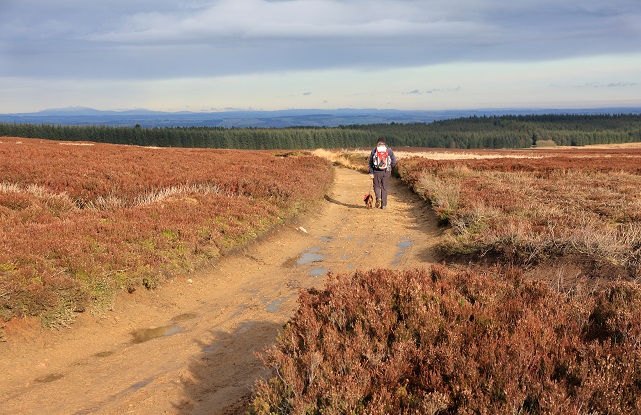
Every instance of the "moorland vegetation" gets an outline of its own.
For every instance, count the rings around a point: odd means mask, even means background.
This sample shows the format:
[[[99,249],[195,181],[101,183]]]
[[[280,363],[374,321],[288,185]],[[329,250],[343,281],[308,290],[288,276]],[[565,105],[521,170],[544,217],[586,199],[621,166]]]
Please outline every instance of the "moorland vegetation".
[[[593,264],[609,265],[611,269],[618,268],[622,277],[641,277],[641,201],[638,196],[641,185],[641,150],[636,149],[597,151],[532,153],[533,158],[510,158],[463,160],[430,160],[423,158],[405,159],[399,166],[399,173],[403,181],[430,203],[442,223],[449,225],[448,234],[441,247],[445,253],[452,256],[465,255],[474,259],[497,258],[502,262],[528,266],[565,256],[572,256]]]
[[[346,275],[331,275],[325,288],[301,292],[300,307],[274,346],[261,355],[275,376],[258,382],[251,410],[255,414],[331,413],[378,414],[448,414],[471,413],[502,414],[625,414],[641,412],[641,294],[639,279],[641,235],[639,190],[641,150],[573,151],[486,152],[476,159],[456,159],[456,153],[439,160],[399,152],[398,175],[433,207],[446,233],[440,246],[445,264],[422,269],[395,271],[380,269]],[[333,159],[365,171],[363,152],[336,152]]]
[[[291,152],[148,148],[87,143],[75,143],[2,137],[0,143],[0,322],[16,317],[33,316],[40,318],[45,326],[60,326],[69,323],[77,312],[108,310],[115,293],[122,290],[151,289],[177,273],[191,272],[252,241],[303,211],[321,198],[332,181],[333,171],[328,161],[303,152]]]
[[[299,309],[280,337],[277,345],[263,354],[264,363],[276,373],[272,378],[258,382],[251,410],[253,414],[627,414],[641,412],[641,363],[639,357],[641,293],[637,284],[623,283],[604,291],[570,296],[538,281],[526,280],[514,269],[503,272],[454,272],[439,265],[428,269],[399,271],[379,270],[332,276],[324,289],[301,292]]]
[[[402,414],[509,413],[534,414],[555,413],[620,414],[641,413],[641,291],[639,287],[641,240],[639,185],[641,150],[538,150],[482,151],[479,158],[467,158],[461,150],[451,151],[443,161],[400,150],[396,175],[432,206],[445,232],[440,247],[445,263],[428,268],[397,271],[381,269],[329,276],[326,286],[300,291],[299,308],[274,345],[262,355],[274,376],[257,383],[250,411],[255,414],[386,413]],[[187,149],[118,146],[86,142],[98,138],[103,127],[95,127],[99,132],[71,142],[0,138],[0,230],[0,320],[37,314],[47,326],[65,325],[79,311],[108,307],[115,290],[152,289],[176,272],[189,272],[262,235],[323,197],[332,180],[332,166],[327,160],[307,152]],[[595,140],[639,141],[637,116],[611,117],[593,125]],[[453,124],[450,129],[473,138],[480,121],[493,131],[509,120],[511,135],[526,118],[471,120]],[[523,127],[523,146],[534,139],[565,143],[537,121],[537,131]],[[336,151],[334,161],[366,169],[363,151]],[[372,138],[401,131],[390,125],[362,129],[369,148]],[[583,124],[573,117],[564,131],[571,137]],[[42,126],[65,135],[67,127]],[[458,139],[441,147],[464,147]],[[611,118],[617,134],[606,125]],[[251,137],[251,129],[236,132]]]

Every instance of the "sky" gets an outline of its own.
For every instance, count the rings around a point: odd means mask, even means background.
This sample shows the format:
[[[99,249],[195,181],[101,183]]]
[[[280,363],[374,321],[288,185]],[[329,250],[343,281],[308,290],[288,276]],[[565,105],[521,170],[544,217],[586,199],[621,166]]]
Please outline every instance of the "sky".
[[[641,0],[107,0],[0,0],[0,114],[30,112],[53,108],[84,107],[106,110],[148,109],[166,111],[198,111],[365,108],[415,110],[502,108],[587,108],[641,106]]]

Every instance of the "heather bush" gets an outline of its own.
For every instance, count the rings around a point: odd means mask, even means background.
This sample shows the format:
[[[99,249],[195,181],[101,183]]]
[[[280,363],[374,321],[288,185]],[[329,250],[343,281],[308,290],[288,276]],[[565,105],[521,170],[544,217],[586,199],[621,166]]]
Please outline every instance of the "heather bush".
[[[352,274],[330,275],[324,290],[311,289],[300,293],[299,309],[278,339],[278,343],[262,355],[265,364],[273,370],[273,378],[257,381],[251,414],[515,414],[573,413],[590,414],[628,414],[641,412],[641,353],[639,347],[641,324],[640,290],[636,285],[619,283],[599,294],[572,297],[550,289],[543,283],[523,280],[517,270],[493,271],[483,274],[464,272],[457,273],[440,266],[429,269],[398,271],[383,270],[359,271]]]
[[[292,155],[266,151],[248,151],[185,149],[159,149],[98,144],[79,146],[64,145],[51,141],[3,138],[0,151],[0,321],[19,316],[39,316],[48,327],[67,324],[76,312],[89,309],[109,308],[114,293],[122,289],[153,288],[175,273],[190,272],[250,242],[322,198],[332,181],[332,165],[305,152]]]
[[[489,160],[432,160],[417,158],[400,160],[398,170],[403,180],[430,203],[442,222],[451,225],[440,248],[450,255],[471,255],[478,258],[491,254],[505,262],[532,264],[551,258],[572,254],[620,267],[632,276],[637,276],[641,260],[641,206],[636,192],[641,185],[640,170],[636,162],[631,162],[628,154],[616,153],[584,153],[563,156],[538,152],[539,158],[508,158]]]

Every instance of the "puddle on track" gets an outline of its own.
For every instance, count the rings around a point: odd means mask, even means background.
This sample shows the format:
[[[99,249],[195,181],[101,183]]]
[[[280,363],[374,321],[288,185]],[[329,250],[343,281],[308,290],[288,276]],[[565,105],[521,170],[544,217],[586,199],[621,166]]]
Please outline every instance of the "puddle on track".
[[[201,349],[203,353],[212,353],[218,350],[218,349],[222,349],[224,346],[224,345],[220,343],[216,343],[209,346],[206,346]]]
[[[285,299],[285,298],[281,297],[276,299],[275,299],[270,302],[266,305],[266,311],[270,313],[275,313],[279,311],[280,310],[280,306],[284,303]]]
[[[400,262],[400,258],[404,255],[408,248],[412,246],[413,244],[412,240],[406,239],[401,239],[396,245],[399,249],[396,255],[394,261],[393,259],[392,264],[399,264]]]
[[[132,343],[137,344],[141,343],[157,338],[169,336],[177,333],[183,330],[179,326],[173,325],[164,326],[153,328],[139,329],[132,332],[133,338]]]
[[[397,246],[402,250],[400,251],[404,251],[408,248],[413,245],[413,242],[409,240],[403,240],[399,242],[398,241]]]
[[[53,382],[64,377],[64,375],[62,374],[50,374],[45,376],[35,379],[35,382],[40,383],[48,383]]]
[[[239,328],[238,327],[237,334],[241,334],[246,332],[248,331],[255,326],[256,326],[257,322],[245,322]]]
[[[136,344],[145,342],[156,338],[169,336],[182,331],[183,329],[176,324],[198,318],[198,314],[194,313],[184,313],[173,317],[170,321],[174,324],[158,327],[140,329],[133,331],[132,334],[133,338],[132,343]]]
[[[313,247],[296,258],[290,258],[281,265],[286,268],[293,268],[304,265],[316,262],[320,262],[325,259],[325,255],[318,253],[320,249],[317,247]]]
[[[295,295],[288,295],[284,296],[281,296],[272,300],[264,299],[263,302],[265,306],[266,311],[270,313],[274,313],[278,312],[283,304],[289,300],[296,297]]]
[[[313,248],[308,251],[304,253],[298,258],[297,265],[298,266],[304,265],[316,262],[320,262],[324,260],[325,256],[314,251],[318,251],[318,248]]]
[[[174,323],[177,323],[186,321],[194,319],[199,316],[195,313],[186,313],[175,316],[170,320]]]
[[[114,354],[114,352],[112,351],[105,351],[103,352],[99,352],[93,355],[94,357],[101,358],[108,357]]]
[[[141,389],[149,384],[150,384],[153,379],[148,379],[141,381],[134,384],[129,387],[128,390],[137,390]]]
[[[325,275],[329,271],[327,268],[317,267],[312,269],[311,269],[308,274],[311,276],[317,277]]]

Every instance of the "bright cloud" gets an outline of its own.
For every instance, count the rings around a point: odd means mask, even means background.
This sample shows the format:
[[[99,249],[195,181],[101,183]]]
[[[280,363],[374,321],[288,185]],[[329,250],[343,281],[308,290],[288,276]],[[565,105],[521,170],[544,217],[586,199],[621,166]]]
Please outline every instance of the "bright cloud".
[[[93,2],[76,0],[0,0],[0,113],[69,105],[92,106],[102,109],[141,107],[160,109],[251,107],[255,108],[336,107],[465,108],[481,105],[543,105],[552,103],[631,102],[641,106],[641,70],[641,3],[637,0],[564,0],[487,0],[368,0],[156,0]]]

